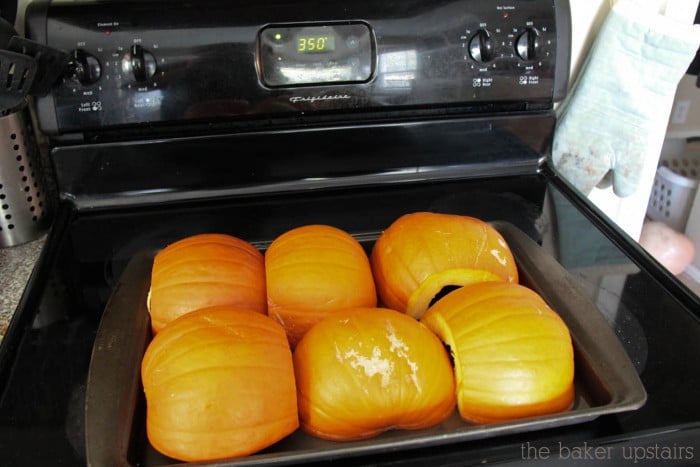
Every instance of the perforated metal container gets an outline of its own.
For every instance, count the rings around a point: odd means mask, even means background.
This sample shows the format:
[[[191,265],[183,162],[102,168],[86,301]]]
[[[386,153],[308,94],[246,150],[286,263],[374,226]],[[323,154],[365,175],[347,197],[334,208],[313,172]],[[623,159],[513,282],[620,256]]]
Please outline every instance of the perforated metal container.
[[[15,246],[38,238],[49,224],[49,212],[39,152],[31,125],[27,108],[0,117],[0,247]]]

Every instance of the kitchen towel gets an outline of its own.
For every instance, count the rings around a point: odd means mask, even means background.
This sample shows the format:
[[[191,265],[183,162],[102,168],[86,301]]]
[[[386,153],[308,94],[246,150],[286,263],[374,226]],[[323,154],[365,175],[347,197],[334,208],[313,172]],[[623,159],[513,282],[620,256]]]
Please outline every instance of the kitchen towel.
[[[602,187],[612,184],[614,193],[620,197],[630,196],[637,189],[645,160],[654,157],[658,160],[677,86],[700,46],[700,26],[682,22],[670,16],[662,15],[647,2],[633,0],[620,0],[613,7],[603,23],[584,64],[579,78],[558,110],[558,119],[552,149],[552,161],[556,169],[586,196],[597,186]]]

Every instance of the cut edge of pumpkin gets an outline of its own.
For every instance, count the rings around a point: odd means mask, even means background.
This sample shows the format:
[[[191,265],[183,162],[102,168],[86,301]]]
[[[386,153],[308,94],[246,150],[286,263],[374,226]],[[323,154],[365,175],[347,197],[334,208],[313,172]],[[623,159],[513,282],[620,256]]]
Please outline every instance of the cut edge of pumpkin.
[[[407,303],[406,309],[406,313],[416,319],[420,319],[425,312],[429,307],[434,298],[446,287],[455,286],[460,287],[477,283],[486,282],[504,282],[503,278],[487,270],[482,269],[462,268],[452,268],[431,274],[423,280],[420,284],[411,294]]]
[[[438,337],[447,349],[452,362],[453,370],[455,378],[455,386],[456,396],[458,396],[458,389],[461,385],[462,377],[462,372],[457,370],[461,367],[460,355],[456,351],[456,344],[452,330],[444,316],[439,313],[429,313],[419,321],[423,324]]]

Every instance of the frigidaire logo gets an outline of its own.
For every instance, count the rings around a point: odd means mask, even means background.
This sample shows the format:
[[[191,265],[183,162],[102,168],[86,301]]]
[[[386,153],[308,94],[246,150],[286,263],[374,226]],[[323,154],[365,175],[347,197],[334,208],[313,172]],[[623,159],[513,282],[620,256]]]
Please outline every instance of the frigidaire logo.
[[[332,95],[310,96],[294,96],[289,98],[290,103],[311,103],[323,101],[329,101],[340,100],[351,99],[351,96],[344,94],[336,94]]]

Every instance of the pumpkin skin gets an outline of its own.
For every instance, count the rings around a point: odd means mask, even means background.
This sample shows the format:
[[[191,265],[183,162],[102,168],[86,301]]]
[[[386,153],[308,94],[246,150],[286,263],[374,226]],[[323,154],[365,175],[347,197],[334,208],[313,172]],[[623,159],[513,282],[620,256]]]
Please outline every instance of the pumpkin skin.
[[[368,439],[390,429],[422,429],[438,424],[454,412],[455,402],[454,375],[447,351],[436,336],[416,320],[400,312],[382,308],[357,308],[339,311],[325,318],[307,332],[293,353],[297,385],[300,423],[303,430],[316,437],[338,441]]]
[[[436,303],[423,315],[421,322],[436,333],[450,348],[454,361],[457,390],[458,411],[464,420],[479,423],[491,423],[559,412],[569,409],[574,401],[574,354],[570,334],[564,322],[537,293],[521,285],[502,282],[485,282],[462,287],[450,293]]]
[[[248,455],[272,444],[299,428],[292,357],[283,328],[268,316],[230,306],[218,306],[193,311],[171,322],[149,344],[142,360],[141,371],[147,406],[146,426],[148,439],[155,449],[168,456],[183,461],[200,461]]]
[[[509,247],[498,231],[489,224],[479,219],[467,216],[426,212],[417,212],[402,216],[392,223],[378,238],[371,253],[371,264],[381,305],[404,312],[418,319],[428,307],[431,301],[445,286],[461,286],[484,281],[504,281],[514,283],[518,282],[517,266]]]
[[[188,312],[201,308],[219,305],[233,305],[266,314],[266,301],[264,259],[263,254],[251,244],[236,237],[224,234],[199,234],[182,239],[167,246],[154,257],[148,303],[153,333],[158,333],[167,323]]]
[[[348,233],[333,226],[313,224],[294,228],[275,238],[265,253],[268,313],[286,329],[292,349],[307,330],[327,315],[342,309],[361,306],[374,307],[377,302],[376,291],[367,254],[357,240]]]

